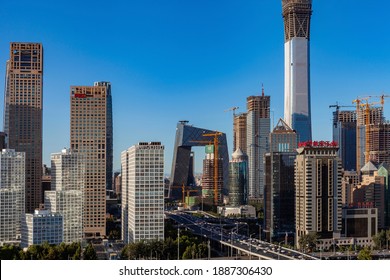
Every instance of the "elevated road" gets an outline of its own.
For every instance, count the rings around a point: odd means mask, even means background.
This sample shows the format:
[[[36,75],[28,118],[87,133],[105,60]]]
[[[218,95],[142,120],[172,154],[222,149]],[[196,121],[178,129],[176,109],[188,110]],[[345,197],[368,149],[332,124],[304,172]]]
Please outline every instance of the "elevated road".
[[[248,255],[250,258],[270,260],[297,260],[301,259],[310,260],[320,259],[319,258],[277,245],[246,236],[238,233],[237,229],[239,225],[227,219],[220,220],[220,224],[209,223],[207,219],[202,218],[183,212],[168,211],[164,214],[169,218],[175,221],[179,227],[189,229],[192,233],[206,238],[219,243],[229,250],[231,256],[233,256],[233,251],[239,252],[242,254]],[[229,227],[228,231],[223,227]]]

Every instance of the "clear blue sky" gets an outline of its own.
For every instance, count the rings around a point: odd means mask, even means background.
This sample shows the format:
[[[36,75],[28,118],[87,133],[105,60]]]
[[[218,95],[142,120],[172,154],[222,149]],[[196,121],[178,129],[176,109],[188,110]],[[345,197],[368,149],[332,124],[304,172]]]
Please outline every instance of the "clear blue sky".
[[[271,95],[271,105],[275,121],[283,115],[284,69],[284,49],[283,22],[281,14],[281,0],[199,0],[57,1],[4,1],[0,4],[0,78],[5,76],[5,63],[9,56],[9,42],[42,42],[45,50],[44,63],[44,163],[50,164],[50,154],[69,146],[69,89],[71,85],[93,85],[94,81],[104,80],[112,83],[114,121],[114,169],[120,169],[120,152],[140,141],[161,141],[166,147],[166,172],[170,173],[176,124],[180,120],[188,120],[195,126],[227,132],[231,151],[232,135],[232,114],[223,111],[234,106],[239,106],[241,112],[245,111],[246,96],[260,94],[263,82],[266,94]],[[390,2],[386,0],[368,1],[314,0],[311,31],[311,80],[313,139],[331,140],[331,110],[328,106],[337,102],[344,105],[351,105],[356,96],[390,94],[390,53],[389,18]],[[201,171],[200,160],[203,156],[203,150],[198,150],[196,170]],[[385,116],[390,112],[389,103],[385,108]],[[0,79],[0,87],[4,89],[4,78]]]

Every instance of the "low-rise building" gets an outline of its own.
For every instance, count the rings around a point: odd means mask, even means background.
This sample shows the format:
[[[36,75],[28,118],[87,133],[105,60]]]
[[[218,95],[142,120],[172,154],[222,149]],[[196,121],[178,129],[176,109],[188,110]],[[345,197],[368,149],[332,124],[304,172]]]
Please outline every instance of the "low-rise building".
[[[34,214],[26,214],[22,222],[22,236],[21,247],[24,248],[33,245],[39,245],[45,242],[52,244],[57,245],[63,242],[63,218],[61,214],[57,213],[52,213],[48,210],[42,209],[34,210]]]

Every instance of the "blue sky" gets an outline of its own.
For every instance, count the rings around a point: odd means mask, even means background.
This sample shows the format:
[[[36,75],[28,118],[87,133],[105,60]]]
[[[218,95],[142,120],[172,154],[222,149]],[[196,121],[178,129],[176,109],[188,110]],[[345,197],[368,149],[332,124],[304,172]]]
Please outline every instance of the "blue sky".
[[[271,106],[275,122],[283,115],[284,73],[284,49],[283,22],[281,14],[281,0],[211,0],[73,1],[21,1],[2,1],[0,11],[0,78],[5,76],[5,63],[9,56],[9,42],[42,42],[45,50],[44,63],[44,163],[50,164],[50,154],[69,146],[69,89],[71,85],[93,85],[94,81],[110,81],[112,85],[114,122],[114,169],[120,169],[120,152],[140,141],[161,141],[166,147],[166,172],[170,173],[176,124],[180,120],[188,120],[195,126],[227,132],[231,151],[232,135],[232,113],[225,110],[237,105],[241,113],[246,110],[245,104],[247,96],[260,94],[263,82],[266,94],[271,96]],[[356,96],[390,94],[390,43],[388,13],[390,2],[385,0],[371,1],[364,0],[344,1],[335,0],[319,1],[314,0],[311,30],[311,80],[313,139],[318,140],[331,140],[331,104],[351,105]],[[202,149],[197,151],[197,171],[201,170]],[[385,117],[390,112],[385,103]],[[0,87],[4,89],[4,78],[0,82]],[[3,110],[3,95],[0,106]]]

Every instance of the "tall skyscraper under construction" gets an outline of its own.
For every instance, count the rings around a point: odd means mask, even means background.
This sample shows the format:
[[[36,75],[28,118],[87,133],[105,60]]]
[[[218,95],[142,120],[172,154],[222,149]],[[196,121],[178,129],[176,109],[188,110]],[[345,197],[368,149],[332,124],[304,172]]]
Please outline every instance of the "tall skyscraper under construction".
[[[246,155],[247,151],[247,113],[239,113],[241,114],[234,115],[233,126],[233,150],[236,151],[240,148]]]
[[[249,198],[262,198],[264,190],[264,166],[263,159],[264,155],[268,150],[268,142],[270,130],[270,96],[264,96],[264,89],[261,96],[249,96],[247,99],[247,113],[246,117],[247,121],[247,147],[246,151],[248,156],[249,176]]]
[[[386,130],[386,125],[383,126],[382,129],[377,130],[384,122],[383,111],[383,107],[371,107],[367,104],[363,104],[364,107],[361,106],[357,108],[357,117],[356,140],[356,170],[359,172],[364,165],[371,160],[380,163],[382,163],[374,159],[379,158],[377,153],[370,153],[373,151],[380,149],[379,146],[384,146],[379,144],[378,140],[381,133],[375,133],[377,132]],[[376,134],[377,137],[374,140],[372,136]],[[373,146],[372,144],[377,143],[378,145]]]
[[[25,212],[32,213],[43,201],[41,189],[42,165],[42,126],[43,76],[43,48],[41,43],[10,43],[10,58],[7,62],[6,67],[6,78],[4,106],[4,131],[8,137],[8,148],[13,149],[17,152],[25,152],[25,170],[26,174],[25,181]]]
[[[99,238],[105,235],[106,216],[106,188],[112,189],[112,121],[111,87],[109,82],[95,82],[94,86],[71,86],[71,107],[70,144],[73,151],[81,154],[85,160],[84,212],[84,238]]]
[[[214,205],[218,206],[223,204],[223,185],[224,184],[223,177],[223,158],[219,157],[215,160],[214,146],[209,144],[206,148],[206,157],[203,161],[202,191],[203,203],[209,205]]]
[[[312,0],[282,0],[285,36],[285,90],[284,119],[288,125],[298,132],[300,141],[306,141],[312,139],[311,120],[310,89],[310,59],[309,55],[310,25],[312,10]]]

